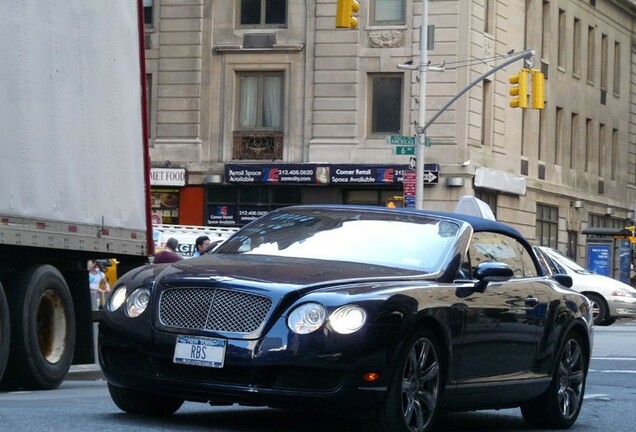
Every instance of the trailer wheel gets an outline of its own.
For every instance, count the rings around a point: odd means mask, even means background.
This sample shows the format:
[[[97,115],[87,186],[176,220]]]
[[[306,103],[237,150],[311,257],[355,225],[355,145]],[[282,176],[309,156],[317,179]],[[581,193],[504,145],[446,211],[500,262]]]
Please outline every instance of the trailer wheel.
[[[9,311],[6,297],[1,282],[0,285],[0,383],[2,380],[3,374],[7,365],[9,355],[10,343],[10,324]]]
[[[7,378],[15,386],[33,389],[53,389],[60,385],[68,372],[72,361],[75,345],[75,321],[73,304],[69,289],[61,273],[52,265],[42,265],[32,267],[19,274],[8,293],[11,316],[12,343],[7,372]]]

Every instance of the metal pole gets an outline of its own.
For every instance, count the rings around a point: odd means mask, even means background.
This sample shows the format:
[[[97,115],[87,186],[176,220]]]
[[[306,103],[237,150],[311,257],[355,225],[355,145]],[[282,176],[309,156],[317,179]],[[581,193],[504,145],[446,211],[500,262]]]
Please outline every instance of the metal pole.
[[[418,134],[418,141],[416,147],[416,180],[415,201],[416,209],[422,210],[424,206],[424,172],[425,162],[424,158],[425,154],[424,150],[426,137],[424,127],[426,120],[426,84],[427,80],[426,75],[428,65],[427,50],[428,18],[428,0],[422,0],[422,20],[420,30],[420,61],[418,69],[419,73],[419,105],[418,126],[417,130]]]

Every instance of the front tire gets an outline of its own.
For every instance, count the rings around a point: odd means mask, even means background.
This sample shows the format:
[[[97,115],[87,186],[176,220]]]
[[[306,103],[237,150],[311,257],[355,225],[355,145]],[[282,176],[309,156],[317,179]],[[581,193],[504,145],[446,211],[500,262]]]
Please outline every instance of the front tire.
[[[559,352],[558,363],[555,369],[550,387],[543,395],[521,406],[521,412],[526,423],[532,427],[563,429],[571,427],[577,420],[583,402],[587,370],[587,355],[580,336],[570,332]]]
[[[152,416],[167,416],[172,414],[178,410],[184,402],[182,399],[141,392],[121,387],[118,387],[108,383],[108,390],[113,401],[121,410],[131,414],[138,414]]]
[[[405,432],[431,432],[437,414],[442,391],[443,364],[439,344],[434,334],[426,328],[422,328],[415,331],[407,340],[397,360],[384,405],[376,415],[369,423],[369,430]]]
[[[593,316],[593,320],[595,325],[602,325],[608,318],[608,308],[604,300],[600,295],[594,294],[586,294],[591,303],[591,308]]]
[[[75,346],[75,317],[72,299],[65,279],[57,269],[50,265],[41,265],[29,268],[19,273],[7,291],[11,316],[11,349],[5,379],[9,387],[22,387],[30,389],[54,389],[62,383],[69,370],[73,357]]]

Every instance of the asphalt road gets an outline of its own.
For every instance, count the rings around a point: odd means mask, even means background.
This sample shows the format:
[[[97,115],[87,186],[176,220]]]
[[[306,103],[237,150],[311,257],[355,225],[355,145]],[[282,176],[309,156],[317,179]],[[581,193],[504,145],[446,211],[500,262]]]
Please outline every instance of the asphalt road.
[[[333,432],[357,430],[356,424],[341,419],[263,408],[233,406],[229,407],[213,407],[198,403],[187,403],[173,416],[158,419],[123,414],[112,402],[98,368],[94,366],[73,367],[68,378],[58,390],[31,392],[23,391],[0,393],[0,431],[74,432],[79,431],[146,431],[273,432],[299,431],[308,432],[328,431]],[[632,432],[636,423],[636,334],[636,322],[620,323],[607,327],[595,327],[595,344],[584,405],[580,417],[571,431],[598,432],[609,430],[616,432]],[[440,432],[503,432],[528,431],[518,409],[447,414],[440,418],[436,430]]]

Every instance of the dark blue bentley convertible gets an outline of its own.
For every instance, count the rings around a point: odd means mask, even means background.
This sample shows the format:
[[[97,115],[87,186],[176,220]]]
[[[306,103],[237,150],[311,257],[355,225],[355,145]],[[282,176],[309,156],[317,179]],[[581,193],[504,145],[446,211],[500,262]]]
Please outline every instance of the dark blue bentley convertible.
[[[528,242],[515,229],[495,221],[458,214],[352,206],[298,206],[275,210],[243,228],[209,255],[165,265],[150,265],[128,272],[114,286],[99,332],[99,359],[114,403],[128,413],[163,415],[176,412],[185,400],[216,404],[232,403],[347,413],[360,417],[361,429],[383,431],[430,431],[440,411],[520,407],[525,421],[533,427],[566,428],[574,424],[581,408],[592,345],[592,320],[588,299],[566,287],[572,283],[568,276],[545,277]]]

